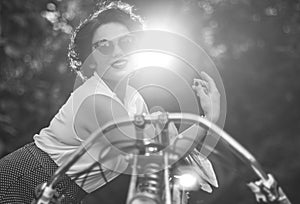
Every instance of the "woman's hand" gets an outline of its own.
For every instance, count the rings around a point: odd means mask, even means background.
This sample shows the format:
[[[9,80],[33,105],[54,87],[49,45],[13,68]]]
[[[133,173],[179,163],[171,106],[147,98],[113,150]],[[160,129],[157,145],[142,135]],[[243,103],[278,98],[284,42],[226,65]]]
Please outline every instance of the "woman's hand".
[[[194,83],[192,87],[195,91],[197,95],[200,99],[201,106],[203,110],[206,117],[212,122],[216,123],[219,118],[220,112],[220,94],[213,79],[207,74],[205,72],[201,72],[200,75],[201,79],[194,79]]]

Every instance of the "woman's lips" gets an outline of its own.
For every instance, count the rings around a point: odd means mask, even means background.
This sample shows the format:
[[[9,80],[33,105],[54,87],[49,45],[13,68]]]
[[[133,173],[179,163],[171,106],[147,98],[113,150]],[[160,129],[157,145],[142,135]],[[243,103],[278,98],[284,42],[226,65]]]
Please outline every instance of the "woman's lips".
[[[112,67],[116,69],[122,69],[126,67],[128,60],[124,59],[120,59],[115,61],[111,64],[111,68]]]

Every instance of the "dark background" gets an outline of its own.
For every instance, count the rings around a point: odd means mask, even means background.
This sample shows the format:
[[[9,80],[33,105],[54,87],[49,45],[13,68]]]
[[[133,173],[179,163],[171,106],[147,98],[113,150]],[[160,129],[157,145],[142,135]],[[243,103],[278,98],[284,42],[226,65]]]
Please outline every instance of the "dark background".
[[[154,0],[132,0],[126,2],[135,3],[139,13],[145,16],[148,20],[164,15],[174,18],[178,24],[182,24],[185,28],[181,32],[205,48],[216,64],[222,77],[227,97],[227,117],[224,129],[228,132],[256,156],[266,170],[273,173],[294,203],[300,202],[300,197],[298,193],[300,178],[300,139],[299,135],[300,127],[300,85],[299,81],[300,71],[300,1],[294,0],[285,1],[281,0],[166,0],[162,1]],[[13,151],[28,142],[32,141],[32,136],[42,128],[46,126],[73,89],[75,74],[70,71],[66,63],[66,51],[72,29],[91,11],[91,7],[97,1],[87,0],[62,0],[58,1],[42,0],[1,0],[0,5],[1,12],[0,35],[0,150],[1,156]],[[255,203],[254,198],[238,177],[230,181],[228,189],[222,193],[220,203]]]

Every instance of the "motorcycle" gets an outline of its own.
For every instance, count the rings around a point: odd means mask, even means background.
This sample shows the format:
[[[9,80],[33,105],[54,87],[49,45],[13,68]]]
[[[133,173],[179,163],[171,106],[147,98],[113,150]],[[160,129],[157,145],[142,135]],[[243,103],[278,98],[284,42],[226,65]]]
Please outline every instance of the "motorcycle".
[[[129,166],[131,178],[127,197],[126,204],[184,204],[188,203],[189,192],[201,189],[209,191],[211,188],[205,188],[205,184],[211,187],[212,182],[204,176],[209,165],[200,151],[193,152],[200,147],[207,149],[211,148],[201,134],[193,134],[183,137],[180,134],[174,137],[170,137],[169,127],[171,123],[190,124],[198,126],[207,130],[211,133],[205,136],[217,135],[219,142],[225,147],[251,171],[256,175],[257,179],[246,184],[254,194],[257,202],[287,204],[291,203],[282,189],[272,175],[265,172],[259,163],[251,153],[228,134],[216,125],[205,118],[197,115],[185,113],[162,113],[157,115],[136,115],[132,117],[124,119],[120,119],[108,123],[91,134],[90,136],[65,164],[61,165],[48,182],[40,186],[40,194],[36,202],[38,204],[46,204],[53,200],[56,191],[55,188],[60,179],[67,171],[82,155],[86,153],[96,140],[115,128],[131,125],[135,126],[136,137],[124,138],[119,138],[119,140],[110,141],[111,145],[122,152]],[[149,124],[153,125],[157,131],[154,138],[145,138],[144,129]],[[219,152],[212,148],[210,152],[217,155]],[[108,144],[106,148],[112,148]]]

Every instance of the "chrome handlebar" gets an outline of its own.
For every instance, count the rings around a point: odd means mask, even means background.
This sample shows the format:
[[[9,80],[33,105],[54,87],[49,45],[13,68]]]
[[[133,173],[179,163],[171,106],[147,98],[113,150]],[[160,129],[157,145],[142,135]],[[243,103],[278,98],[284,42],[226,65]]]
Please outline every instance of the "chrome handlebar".
[[[216,125],[205,118],[197,115],[186,113],[163,113],[159,115],[137,115],[133,117],[121,118],[107,123],[101,128],[99,128],[91,134],[87,140],[83,142],[81,146],[77,150],[69,160],[58,168],[44,189],[52,189],[58,182],[61,176],[66,173],[69,168],[92,146],[95,140],[118,126],[134,124],[134,125],[142,127],[146,124],[156,123],[155,122],[168,124],[170,121],[191,124],[196,124],[204,128],[209,130],[218,135],[220,140],[225,143],[234,154],[253,170],[259,179],[257,182],[252,182],[248,185],[255,195],[258,201],[275,201],[286,204],[290,203],[280,187],[272,184],[277,183],[272,176],[264,171],[253,155],[233,138],[231,136]],[[44,190],[45,194],[50,190]],[[262,200],[262,195],[267,195],[265,196]],[[38,203],[48,203],[43,201]],[[50,197],[45,195],[42,197]]]

